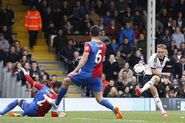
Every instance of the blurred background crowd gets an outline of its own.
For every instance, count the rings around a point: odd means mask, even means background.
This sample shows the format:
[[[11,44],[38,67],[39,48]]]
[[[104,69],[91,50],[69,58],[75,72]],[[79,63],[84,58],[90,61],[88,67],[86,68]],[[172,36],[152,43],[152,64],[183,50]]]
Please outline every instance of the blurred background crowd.
[[[55,48],[55,52],[58,60],[64,63],[67,73],[71,72],[78,64],[77,58],[82,54],[84,42],[77,42],[71,39],[67,40],[67,35],[88,35],[90,27],[95,24],[101,28],[101,33],[100,40],[104,41],[107,47],[106,56],[102,77],[103,81],[102,83],[103,91],[105,97],[135,97],[135,88],[138,83],[138,77],[134,74],[133,67],[136,64],[141,61],[146,63],[147,45],[146,38],[147,32],[146,28],[147,18],[147,0],[51,0],[22,0],[24,5],[32,6],[36,6],[38,11],[39,11],[42,19],[42,31],[44,32],[46,41],[49,45],[51,35],[57,35],[53,40],[53,45]],[[157,5],[156,8],[156,37],[155,44],[164,44],[167,46],[168,56],[173,66],[171,73],[170,81],[164,78],[158,87],[158,91],[161,97],[185,97],[185,15],[185,0],[156,0]],[[26,68],[30,73],[30,74],[36,81],[47,84],[49,87],[51,82],[57,81],[57,75],[49,75],[45,70],[45,65],[38,65],[37,61],[35,61],[34,56],[29,52],[27,47],[21,46],[20,42],[16,40],[16,34],[12,32],[11,26],[14,24],[15,17],[14,12],[11,8],[11,5],[7,5],[5,9],[0,9],[0,60],[3,60],[7,68],[8,72],[12,72],[12,76],[17,76],[17,80],[22,80],[22,84],[26,84],[24,77],[19,68],[22,66]],[[91,97],[93,95],[88,87],[81,87],[83,95]]]

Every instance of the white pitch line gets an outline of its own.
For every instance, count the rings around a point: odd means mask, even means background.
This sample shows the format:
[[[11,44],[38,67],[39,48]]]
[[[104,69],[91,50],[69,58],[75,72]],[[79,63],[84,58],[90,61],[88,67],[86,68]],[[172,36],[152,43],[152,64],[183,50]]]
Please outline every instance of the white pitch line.
[[[124,121],[134,123],[146,123],[148,121],[142,120],[129,120],[125,119],[121,120],[117,119],[105,119],[107,120],[111,120],[117,122],[123,122]],[[103,120],[101,119],[87,118],[71,118],[73,119],[86,120]]]

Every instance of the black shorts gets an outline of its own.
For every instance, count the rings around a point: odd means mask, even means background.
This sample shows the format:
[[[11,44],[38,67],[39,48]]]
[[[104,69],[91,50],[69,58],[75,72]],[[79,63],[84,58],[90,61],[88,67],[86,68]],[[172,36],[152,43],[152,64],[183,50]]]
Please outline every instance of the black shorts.
[[[154,75],[144,75],[140,82],[140,86],[141,88],[149,81],[150,81],[153,76]],[[145,91],[141,94],[141,96],[146,97],[153,97],[150,91],[150,89],[149,89]]]
[[[141,87],[142,87],[149,81],[150,81],[153,76],[154,75],[144,75],[141,81],[140,82]]]

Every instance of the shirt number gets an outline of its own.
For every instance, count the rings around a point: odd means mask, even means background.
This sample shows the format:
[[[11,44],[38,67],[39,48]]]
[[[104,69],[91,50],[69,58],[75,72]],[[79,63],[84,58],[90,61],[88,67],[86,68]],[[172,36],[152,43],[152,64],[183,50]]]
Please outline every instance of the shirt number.
[[[102,52],[103,51],[99,50],[96,55],[95,59],[95,63],[98,64],[100,63],[102,59],[102,54],[101,56]]]
[[[37,103],[39,106],[43,106],[43,103],[46,102],[46,95],[44,95],[44,99],[37,102]]]

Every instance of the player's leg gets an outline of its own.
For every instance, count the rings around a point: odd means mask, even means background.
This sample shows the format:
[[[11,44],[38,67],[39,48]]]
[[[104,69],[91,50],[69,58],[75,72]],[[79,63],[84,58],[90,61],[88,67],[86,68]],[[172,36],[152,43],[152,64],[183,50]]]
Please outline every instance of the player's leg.
[[[26,111],[27,112],[29,108],[29,104],[30,103],[26,102],[27,101],[23,99],[21,100],[20,101],[19,105],[23,111],[22,115],[24,115],[22,116],[26,115]]]
[[[136,95],[138,96],[142,95],[140,94],[142,93],[150,88],[155,84],[160,82],[160,80],[159,76],[153,76],[149,81],[145,83],[143,87],[141,89],[138,85],[136,88]]]
[[[55,103],[57,107],[59,105],[60,103],[60,102],[67,92],[68,90],[69,85],[72,85],[73,83],[70,78],[65,78],[63,81],[62,86],[60,88],[57,98]]]
[[[158,94],[157,89],[155,86],[151,86],[153,87],[150,87],[150,90],[152,94],[156,105],[159,109],[164,118],[166,118],[168,116],[165,110],[164,109],[161,101]]]
[[[102,89],[102,79],[100,78],[89,78],[87,81],[91,82],[89,84],[91,85],[89,85],[94,94],[97,101],[97,102],[103,106],[104,106],[109,109],[113,111],[118,119],[122,119],[123,117],[121,112],[120,112],[118,107],[114,107],[108,100],[103,98]]]
[[[118,107],[114,107],[108,100],[103,98],[102,93],[102,91],[98,92],[94,92],[95,97],[97,102],[103,106],[104,106],[109,109],[113,111],[118,119],[122,119],[123,117],[121,112],[120,112]]]
[[[15,100],[8,105],[1,113],[0,111],[0,115],[3,115],[9,112],[14,109],[18,104],[19,106],[20,101],[21,100],[17,99]]]
[[[19,114],[21,113],[9,113],[9,117],[17,117],[24,116],[26,111],[28,110],[29,106],[29,104],[25,101],[27,100],[22,99],[20,100],[18,100],[18,104],[21,108],[23,111],[23,113]]]

